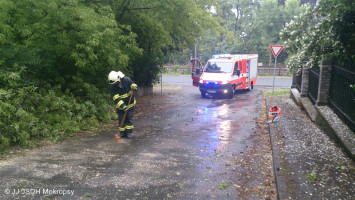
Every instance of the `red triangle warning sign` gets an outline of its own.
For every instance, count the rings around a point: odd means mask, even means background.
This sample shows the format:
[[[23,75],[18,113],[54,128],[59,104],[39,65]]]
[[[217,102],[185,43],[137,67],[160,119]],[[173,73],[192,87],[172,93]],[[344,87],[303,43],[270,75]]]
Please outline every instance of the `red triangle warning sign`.
[[[274,56],[276,58],[282,50],[284,46],[282,45],[270,45],[270,49]]]

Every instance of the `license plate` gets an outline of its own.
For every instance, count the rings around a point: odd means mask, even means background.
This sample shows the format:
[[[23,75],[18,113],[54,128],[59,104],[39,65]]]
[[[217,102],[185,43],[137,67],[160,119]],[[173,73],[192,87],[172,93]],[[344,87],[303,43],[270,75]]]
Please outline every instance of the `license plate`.
[[[212,90],[208,90],[207,93],[216,93],[216,91]]]

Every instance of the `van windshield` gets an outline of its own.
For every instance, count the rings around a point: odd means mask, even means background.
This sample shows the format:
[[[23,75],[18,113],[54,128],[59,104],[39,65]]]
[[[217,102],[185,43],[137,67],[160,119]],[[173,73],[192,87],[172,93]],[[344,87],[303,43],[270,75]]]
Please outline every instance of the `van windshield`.
[[[206,72],[217,73],[231,73],[233,70],[233,63],[231,62],[208,62],[204,71]]]

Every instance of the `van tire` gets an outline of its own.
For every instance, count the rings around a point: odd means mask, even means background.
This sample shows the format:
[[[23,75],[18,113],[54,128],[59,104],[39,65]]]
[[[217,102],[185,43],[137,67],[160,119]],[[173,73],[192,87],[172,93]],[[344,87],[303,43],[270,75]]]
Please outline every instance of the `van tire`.
[[[233,85],[229,90],[228,92],[228,96],[226,96],[230,99],[233,99],[234,94],[234,90],[233,87],[234,89]]]
[[[253,82],[251,82],[250,86],[246,89],[244,89],[248,92],[252,90],[253,88]]]
[[[201,92],[201,97],[204,98],[206,97],[206,93],[205,92]]]

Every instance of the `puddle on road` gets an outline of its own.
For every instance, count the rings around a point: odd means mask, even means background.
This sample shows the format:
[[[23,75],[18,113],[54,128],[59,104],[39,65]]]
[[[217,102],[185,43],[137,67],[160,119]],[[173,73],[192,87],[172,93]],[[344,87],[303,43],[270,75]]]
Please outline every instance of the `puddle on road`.
[[[214,103],[212,103],[206,106],[206,108],[215,108],[220,106],[223,105],[222,103],[218,102]]]
[[[212,135],[210,137],[214,140],[216,141],[220,138],[216,135]]]
[[[207,106],[202,109],[199,109],[197,112],[198,115],[204,114],[206,115],[202,118],[204,122],[209,121],[215,120],[215,118],[228,115],[228,114],[232,114],[230,112],[230,110],[227,104],[221,104],[218,109],[212,108],[210,108]]]
[[[225,120],[223,121],[219,124],[219,128],[218,129],[220,133],[220,135],[224,135],[232,133],[231,132],[232,127],[231,124],[236,123],[238,122],[234,122],[229,120]]]
[[[220,100],[212,101],[208,106],[207,104],[206,108],[214,108],[229,104],[230,104],[230,100],[229,99],[227,100]]]

